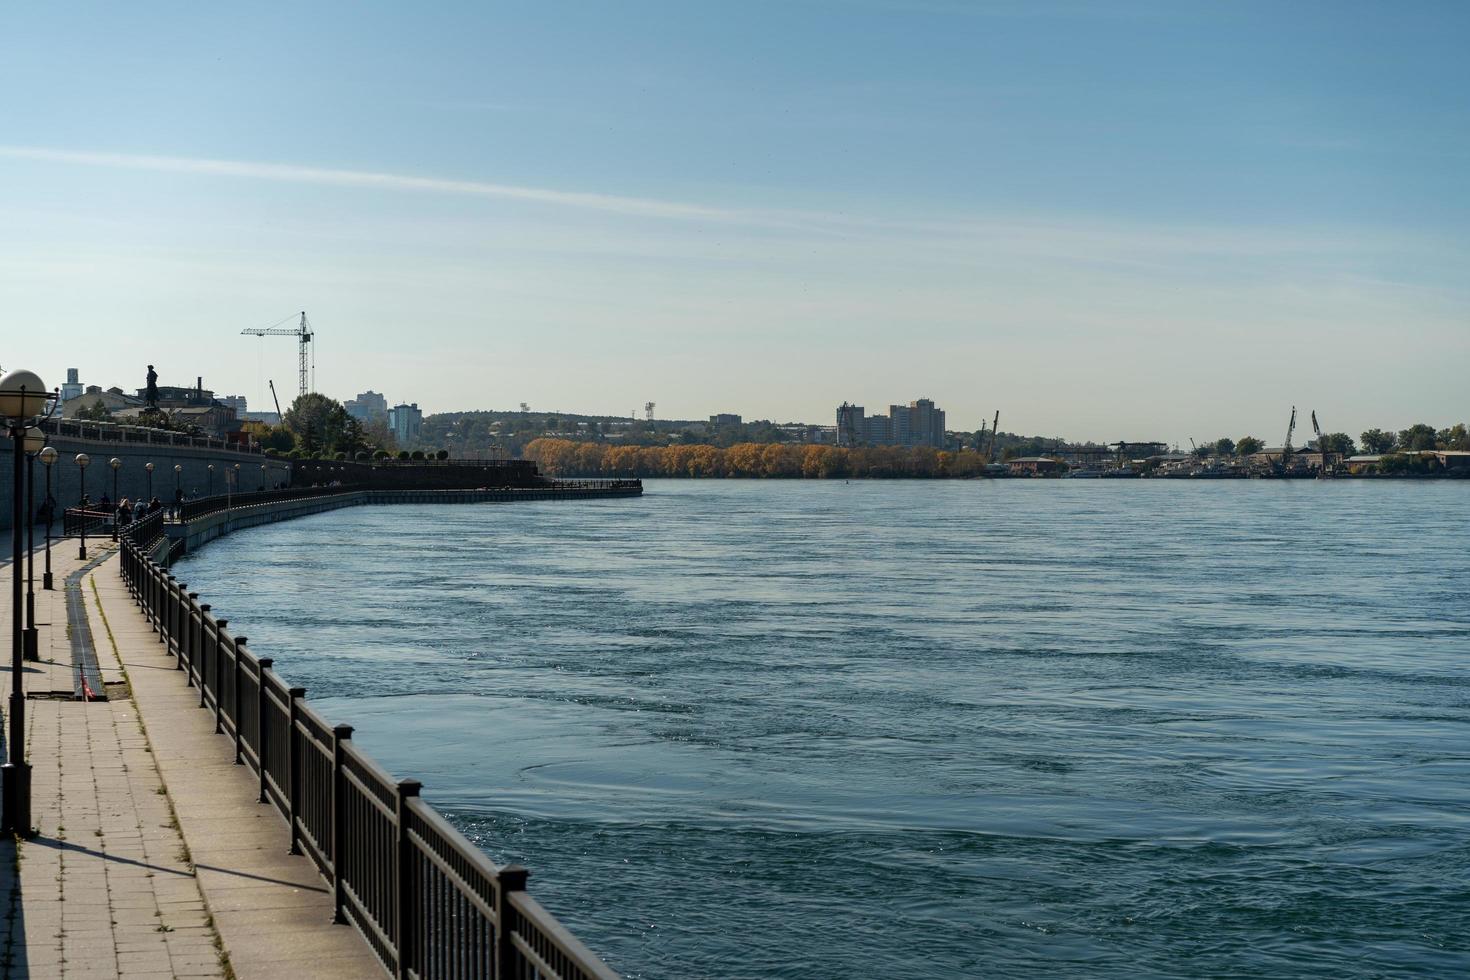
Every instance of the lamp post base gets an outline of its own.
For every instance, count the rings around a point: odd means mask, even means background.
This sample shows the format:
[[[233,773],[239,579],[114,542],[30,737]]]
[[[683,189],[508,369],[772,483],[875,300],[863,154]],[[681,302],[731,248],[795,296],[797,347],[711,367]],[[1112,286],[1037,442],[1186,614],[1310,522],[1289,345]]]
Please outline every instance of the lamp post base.
[[[0,795],[3,799],[3,816],[0,820],[0,832],[28,838],[36,836],[31,817],[31,765],[7,763],[0,766]]]
[[[87,560],[87,552],[85,544],[79,545],[79,560]]]
[[[38,629],[34,627],[28,627],[23,630],[23,656],[26,661],[38,661]]]
[[[50,591],[54,591],[53,581],[53,577],[52,573],[48,571],[43,574],[43,590]]]

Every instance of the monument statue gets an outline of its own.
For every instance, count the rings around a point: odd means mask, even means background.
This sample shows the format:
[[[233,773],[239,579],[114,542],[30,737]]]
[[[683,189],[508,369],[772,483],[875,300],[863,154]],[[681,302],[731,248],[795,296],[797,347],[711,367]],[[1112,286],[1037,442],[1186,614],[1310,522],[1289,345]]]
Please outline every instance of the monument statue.
[[[146,403],[149,408],[157,408],[158,397],[157,380],[158,375],[154,369],[154,365],[149,364],[146,379],[146,394],[145,399]]]

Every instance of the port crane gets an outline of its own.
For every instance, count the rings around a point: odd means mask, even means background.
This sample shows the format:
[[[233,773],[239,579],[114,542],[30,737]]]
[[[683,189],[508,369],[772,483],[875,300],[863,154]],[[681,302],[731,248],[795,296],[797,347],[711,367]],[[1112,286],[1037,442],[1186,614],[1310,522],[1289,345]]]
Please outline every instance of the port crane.
[[[242,335],[247,335],[263,337],[268,336],[295,336],[298,340],[299,370],[299,395],[307,395],[309,388],[310,359],[311,343],[315,334],[313,328],[309,325],[305,311],[299,313],[299,324],[292,328],[280,327],[289,317],[267,328],[248,328],[242,331]]]
[[[1321,465],[1319,471],[1321,475],[1329,475],[1332,468],[1329,464],[1329,457],[1323,434],[1316,415],[1315,410],[1311,410],[1311,421],[1316,437],[1317,449],[1321,457]]]
[[[986,460],[987,464],[993,462],[996,438],[996,434],[998,430],[998,426],[999,410],[997,410],[994,417],[991,427],[989,446],[986,455]]]

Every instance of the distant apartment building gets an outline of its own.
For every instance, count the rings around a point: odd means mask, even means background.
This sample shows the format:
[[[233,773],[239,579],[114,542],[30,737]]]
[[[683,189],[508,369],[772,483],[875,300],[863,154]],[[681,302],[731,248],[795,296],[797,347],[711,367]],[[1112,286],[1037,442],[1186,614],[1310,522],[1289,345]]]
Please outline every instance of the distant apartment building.
[[[79,379],[79,368],[67,368],[67,374],[66,383],[61,386],[61,399],[63,403],[73,400],[83,394],[84,388]]]
[[[921,398],[906,406],[890,404],[889,415],[866,415],[864,407],[844,402],[837,410],[836,442],[843,446],[874,445],[925,446],[943,449],[946,445],[945,428],[945,412],[935,406],[933,400]]]
[[[709,416],[710,424],[717,427],[731,425],[742,425],[742,416],[738,414],[724,413],[720,413]]]
[[[423,416],[416,403],[400,404],[387,411],[387,424],[397,443],[403,445],[417,441],[420,435]]]
[[[243,418],[247,410],[247,400],[246,396],[240,395],[224,395],[222,396],[217,396],[216,400],[223,405],[234,409],[237,417]]]
[[[349,415],[360,420],[365,421],[386,416],[389,412],[388,404],[384,395],[370,390],[359,394],[356,398],[347,400],[343,405]]]

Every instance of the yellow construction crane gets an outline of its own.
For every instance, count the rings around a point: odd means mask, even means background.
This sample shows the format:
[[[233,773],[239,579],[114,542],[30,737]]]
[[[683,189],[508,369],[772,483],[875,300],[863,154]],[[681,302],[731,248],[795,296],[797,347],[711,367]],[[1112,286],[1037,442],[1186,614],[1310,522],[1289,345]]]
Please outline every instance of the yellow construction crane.
[[[292,318],[288,317],[268,328],[250,328],[242,331],[242,335],[261,336],[293,336],[298,338],[299,358],[299,395],[307,395],[309,388],[310,359],[309,352],[314,333],[308,322],[305,311],[299,313],[299,325],[293,328],[283,328],[279,325]]]

